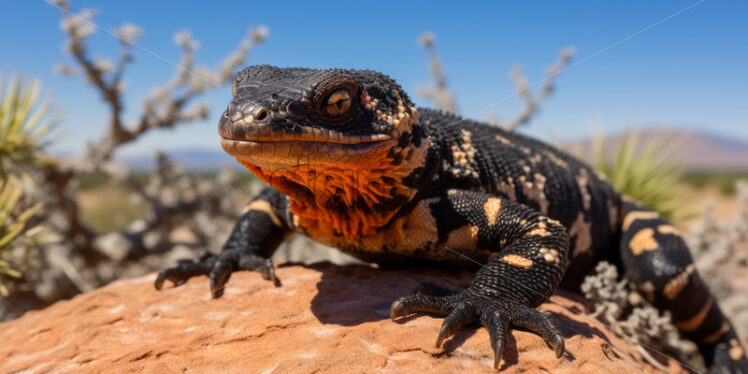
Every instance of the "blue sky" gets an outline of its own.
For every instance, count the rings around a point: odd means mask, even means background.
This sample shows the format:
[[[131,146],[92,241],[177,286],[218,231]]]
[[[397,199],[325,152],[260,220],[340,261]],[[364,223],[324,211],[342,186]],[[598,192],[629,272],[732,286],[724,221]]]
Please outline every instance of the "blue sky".
[[[569,139],[585,136],[601,125],[609,134],[634,127],[664,126],[694,129],[748,141],[748,3],[739,1],[706,1],[504,2],[300,2],[286,1],[196,2],[94,1],[72,0],[72,8],[95,7],[101,12],[93,21],[110,30],[129,20],[146,31],[138,44],[176,62],[180,51],[172,42],[173,33],[187,28],[202,45],[197,55],[199,63],[213,67],[236,46],[250,25],[266,25],[270,30],[268,41],[253,52],[249,63],[320,68],[335,67],[381,70],[398,80],[419,105],[430,105],[414,92],[418,83],[431,84],[426,53],[416,42],[423,31],[437,33],[437,48],[463,115],[479,119],[494,111],[507,120],[522,107],[517,97],[498,102],[515,91],[508,72],[520,63],[531,82],[541,79],[561,48],[575,45],[577,62],[691,5],[698,5],[587,59],[564,72],[558,80],[557,91],[541,108],[541,112],[523,132],[546,139]],[[59,29],[59,11],[40,0],[0,1],[0,48],[0,74],[22,73],[25,77],[40,78],[54,97],[55,106],[65,114],[57,132],[64,135],[53,147],[58,152],[78,152],[87,141],[98,139],[108,114],[95,91],[78,79],[54,74],[54,65],[71,59],[62,52],[63,35]],[[124,155],[163,149],[220,150],[216,129],[217,119],[231,96],[224,90],[216,90],[203,98],[212,104],[211,118],[172,130],[155,131],[122,151]],[[126,73],[128,116],[137,115],[141,99],[156,84],[168,80],[175,67],[140,50],[135,50],[136,61]],[[117,41],[100,31],[90,39],[91,50],[101,56],[116,57]]]

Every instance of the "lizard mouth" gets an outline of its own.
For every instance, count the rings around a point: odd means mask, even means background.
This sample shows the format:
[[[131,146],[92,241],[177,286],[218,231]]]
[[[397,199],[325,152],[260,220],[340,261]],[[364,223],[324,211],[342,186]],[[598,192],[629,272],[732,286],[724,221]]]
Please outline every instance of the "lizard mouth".
[[[248,131],[242,136],[237,136],[233,134],[225,134],[221,133],[222,140],[229,140],[264,143],[301,142],[324,143],[354,145],[358,144],[379,142],[392,139],[392,135],[378,133],[346,134],[338,131],[314,128],[304,128],[301,132],[295,133],[288,133],[266,128],[256,127],[254,131]]]
[[[339,163],[343,160],[352,164],[364,160],[371,151],[380,147],[397,142],[392,136],[385,134],[360,134],[350,135],[331,130],[310,129],[297,134],[281,133],[258,134],[254,136],[240,138],[221,134],[221,144],[225,152],[236,158],[247,163],[269,167],[285,167],[313,162],[335,164]]]
[[[342,161],[349,163],[354,163],[363,158],[372,150],[386,144],[392,145],[397,142],[398,133],[376,133],[372,132],[356,133],[346,133],[333,129],[326,129],[287,123],[280,125],[274,125],[269,122],[270,116],[266,114],[259,119],[252,117],[230,116],[227,111],[219,123],[218,133],[221,137],[221,145],[226,152],[241,162],[269,168],[286,168],[294,165],[314,163],[331,164],[338,164]],[[259,110],[261,114],[268,111]]]

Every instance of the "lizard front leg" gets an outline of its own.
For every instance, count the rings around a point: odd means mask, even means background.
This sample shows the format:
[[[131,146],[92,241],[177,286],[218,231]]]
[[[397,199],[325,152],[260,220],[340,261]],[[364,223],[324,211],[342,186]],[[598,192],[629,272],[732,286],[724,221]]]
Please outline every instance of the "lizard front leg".
[[[403,297],[394,302],[391,307],[391,318],[395,320],[414,313],[428,313],[446,316],[436,342],[437,347],[467,323],[478,322],[488,330],[495,355],[494,366],[498,367],[507,335],[512,328],[518,328],[536,333],[545,339],[559,358],[564,350],[564,341],[548,315],[534,309],[547,300],[558,287],[566,267],[568,248],[568,238],[565,228],[560,224],[527,207],[508,200],[479,192],[451,190],[442,198],[430,206],[433,216],[441,220],[440,229],[449,226],[452,230],[469,226],[473,242],[463,244],[487,249],[498,254],[479,270],[470,285],[464,291],[452,292],[430,285],[419,287],[415,295]],[[461,248],[447,248],[446,241],[441,243],[449,251],[459,252]]]
[[[275,275],[272,262],[269,258],[285,238],[291,231],[289,223],[284,221],[288,210],[288,198],[272,188],[268,187],[252,200],[245,210],[244,214],[239,218],[229,238],[220,253],[216,255],[206,255],[197,262],[190,260],[180,260],[177,266],[165,269],[159,273],[155,282],[155,288],[161,290],[166,280],[172,281],[176,286],[182,284],[192,277],[202,275],[208,275],[210,279],[210,288],[214,299],[222,296],[224,287],[233,271],[248,270],[260,272],[264,279],[273,281],[276,286],[280,286],[280,282]]]

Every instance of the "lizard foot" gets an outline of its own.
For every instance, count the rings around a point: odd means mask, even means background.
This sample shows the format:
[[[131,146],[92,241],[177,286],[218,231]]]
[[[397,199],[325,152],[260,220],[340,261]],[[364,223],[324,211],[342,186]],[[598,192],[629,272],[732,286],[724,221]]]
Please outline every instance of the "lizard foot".
[[[450,291],[431,284],[421,284],[413,295],[400,298],[391,305],[390,316],[393,321],[417,313],[428,313],[445,317],[435,346],[439,348],[445,340],[452,336],[466,324],[478,322],[488,330],[494,355],[494,367],[498,368],[507,336],[511,328],[516,328],[532,332],[542,337],[555,352],[557,357],[561,357],[564,351],[564,341],[559,331],[552,322],[549,313],[539,311],[532,307],[503,302],[499,299],[491,299],[479,296],[471,290],[471,287],[461,292]]]
[[[210,276],[210,283],[211,293],[214,298],[220,298],[223,294],[225,285],[234,271],[245,270],[258,271],[264,279],[273,281],[275,286],[281,286],[280,280],[276,277],[272,261],[250,253],[232,249],[227,249],[216,255],[207,254],[198,261],[187,259],[179,260],[177,266],[165,269],[159,272],[154,284],[155,288],[161,290],[166,280],[172,281],[176,287],[184,283],[190,278],[195,276],[206,275]]]

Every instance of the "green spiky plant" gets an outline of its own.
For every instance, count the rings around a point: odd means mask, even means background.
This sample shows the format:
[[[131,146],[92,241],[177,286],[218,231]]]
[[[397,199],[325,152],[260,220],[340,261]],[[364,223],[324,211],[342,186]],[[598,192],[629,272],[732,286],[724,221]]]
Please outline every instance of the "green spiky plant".
[[[633,131],[623,137],[611,161],[605,149],[605,138],[601,135],[595,138],[594,147],[595,167],[604,174],[615,187],[622,193],[638,201],[647,207],[656,211],[664,218],[675,221],[688,218],[697,212],[694,207],[683,203],[677,192],[683,176],[681,169],[676,163],[667,160],[665,146],[656,142],[649,142],[640,146],[640,131]]]
[[[16,175],[25,175],[28,170],[54,161],[43,153],[43,148],[49,143],[45,137],[52,126],[43,122],[49,107],[49,99],[40,100],[41,85],[38,81],[25,86],[19,77],[13,77],[4,91],[0,88],[0,295],[8,296],[9,291],[8,286],[10,279],[21,277],[22,273],[11,265],[11,257],[15,251],[25,261],[31,247],[54,241],[52,237],[44,233],[41,226],[28,227],[33,217],[42,207],[41,203],[34,204],[29,207],[22,207],[21,201],[23,190]],[[0,76],[0,87],[4,84]]]
[[[0,89],[0,174],[4,177],[22,170],[27,167],[42,166],[53,161],[41,151],[49,142],[45,137],[51,129],[51,124],[43,122],[49,107],[49,98],[40,99],[41,91],[41,84],[37,81],[25,86],[19,77],[13,77],[5,90]],[[3,87],[3,80],[0,75],[0,87]]]
[[[34,244],[40,244],[45,239],[40,225],[32,228],[27,227],[30,220],[41,208],[42,204],[38,203],[27,209],[18,212],[17,206],[23,192],[21,187],[16,185],[15,178],[12,177],[6,180],[0,180],[0,294],[8,296],[8,289],[6,285],[8,278],[19,278],[22,274],[17,270],[12,268],[9,260],[12,250],[20,246],[26,246]]]

